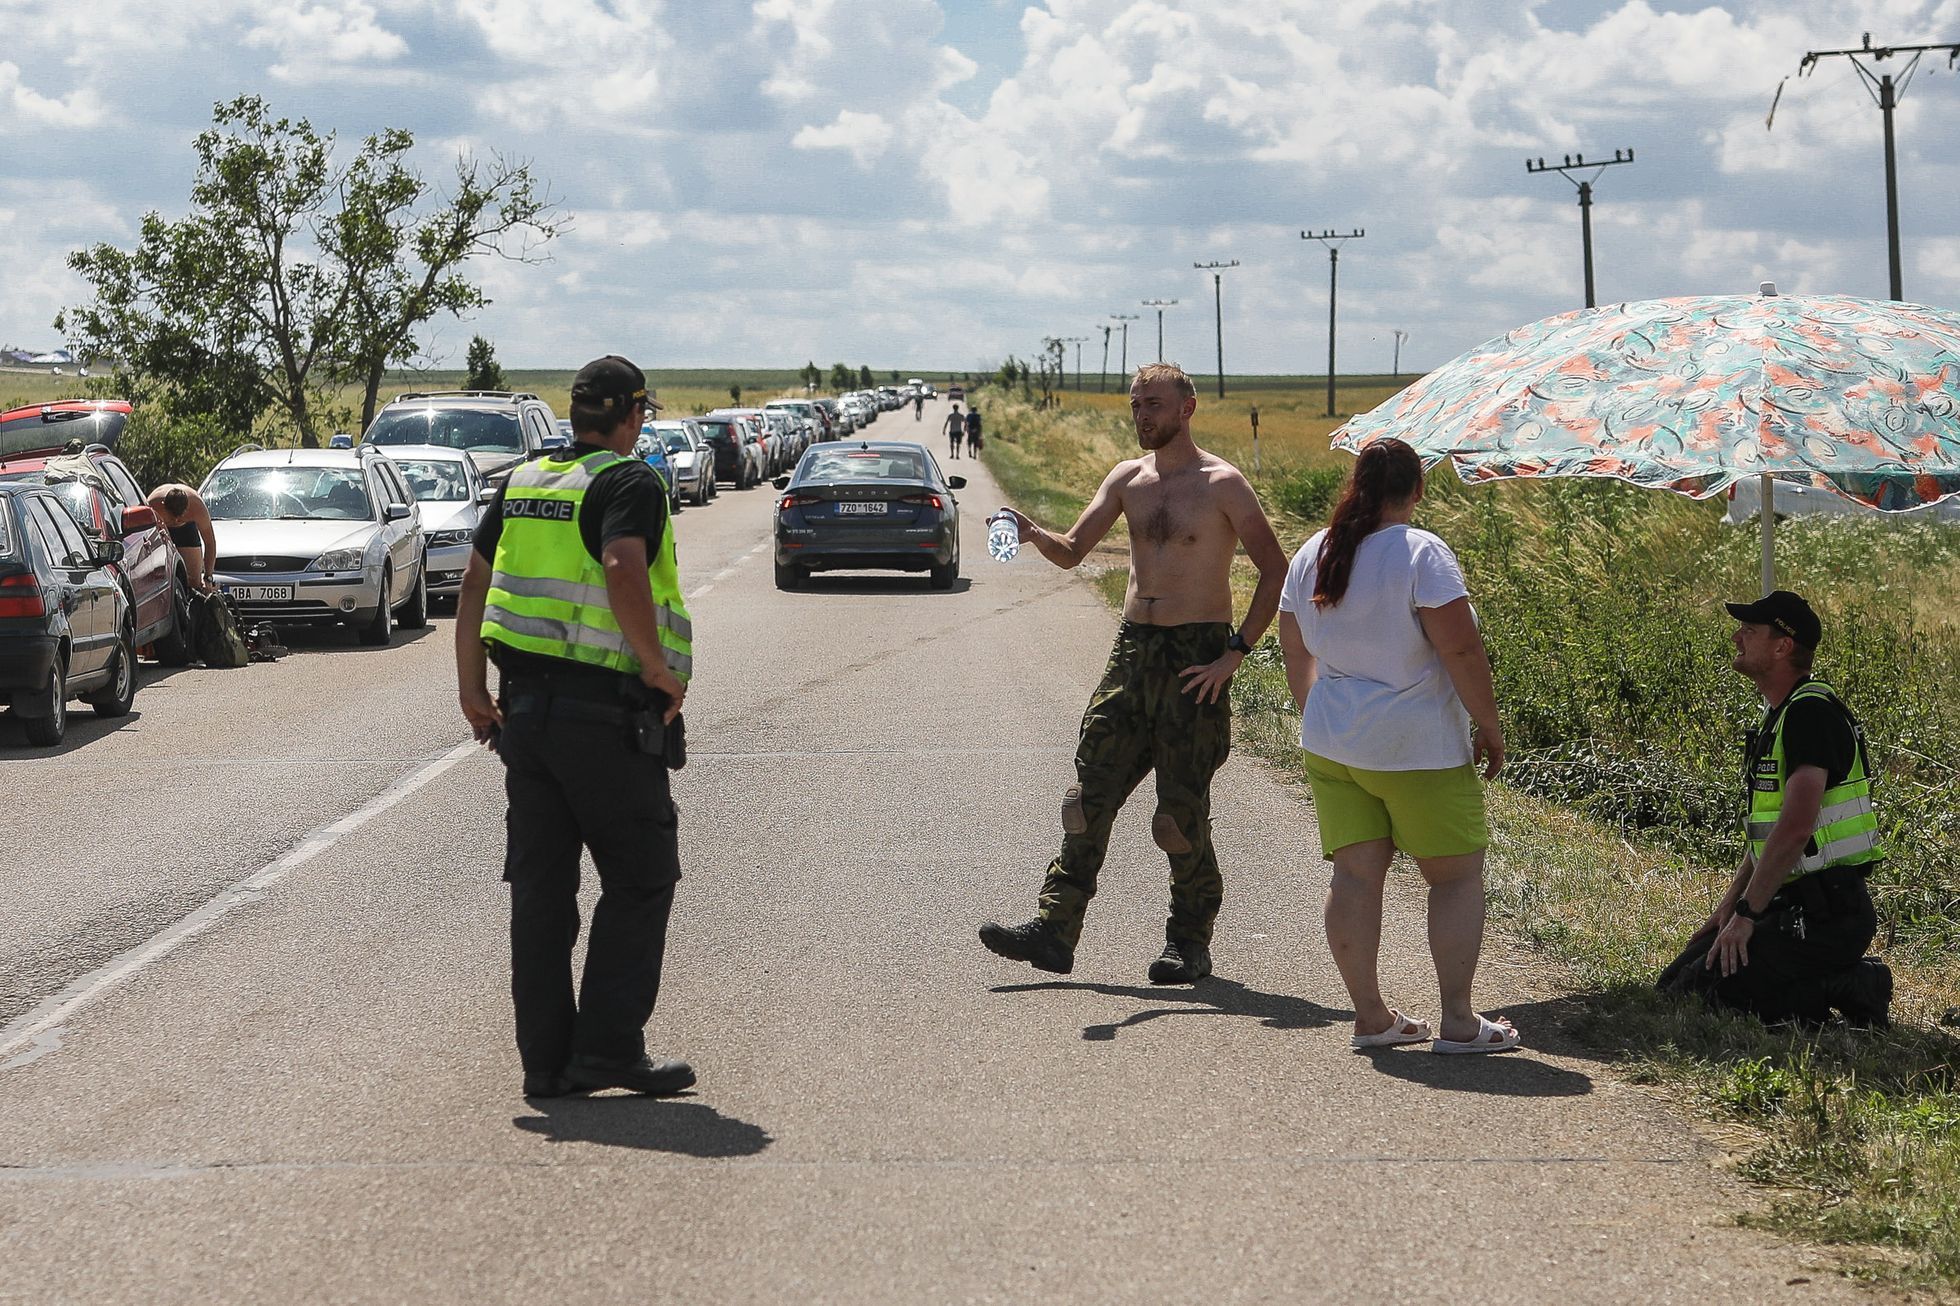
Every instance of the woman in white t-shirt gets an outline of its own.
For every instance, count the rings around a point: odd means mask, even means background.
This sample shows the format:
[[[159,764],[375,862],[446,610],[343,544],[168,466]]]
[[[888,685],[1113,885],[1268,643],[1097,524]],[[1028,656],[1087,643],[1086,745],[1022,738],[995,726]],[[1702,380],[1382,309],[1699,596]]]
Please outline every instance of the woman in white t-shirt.
[[[1442,539],[1408,524],[1423,491],[1421,459],[1407,443],[1389,438],[1363,450],[1328,528],[1314,535],[1293,558],[1281,602],[1280,638],[1291,694],[1302,711],[1302,742],[1326,856],[1334,865],[1324,916],[1329,946],[1355,1006],[1354,1047],[1377,1047],[1431,1040],[1430,1026],[1386,1005],[1380,992],[1377,969],[1384,877],[1397,848],[1412,856],[1429,886],[1429,938],[1443,1005],[1432,1051],[1491,1052],[1518,1046],[1518,1033],[1507,1020],[1485,1020],[1472,1006],[1470,994],[1484,926],[1483,862],[1488,837],[1477,761],[1490,778],[1502,767],[1503,743],[1487,656],[1457,560]]]

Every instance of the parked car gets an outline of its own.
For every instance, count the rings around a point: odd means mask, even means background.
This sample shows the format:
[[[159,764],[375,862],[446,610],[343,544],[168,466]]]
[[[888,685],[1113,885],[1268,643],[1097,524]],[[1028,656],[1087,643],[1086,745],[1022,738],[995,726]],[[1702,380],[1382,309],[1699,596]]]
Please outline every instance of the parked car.
[[[559,433],[552,411],[535,393],[493,391],[408,392],[393,398],[378,412],[363,435],[364,445],[431,445],[464,451],[476,462],[479,473],[492,485],[502,485],[513,465],[557,444]]]
[[[634,456],[647,463],[656,473],[666,492],[669,515],[681,511],[677,472],[667,454],[665,442],[656,436],[651,421],[644,423],[634,446]]]
[[[215,577],[246,621],[352,625],[364,644],[390,644],[396,622],[411,629],[426,626],[428,619],[428,561],[419,508],[398,466],[376,446],[365,443],[355,450],[269,450],[247,445],[218,463],[200,489],[215,524],[219,549]]]
[[[497,493],[477,473],[474,461],[461,451],[437,446],[388,446],[384,453],[399,466],[419,510],[427,560],[429,596],[454,599],[460,592],[462,576],[471,553],[474,534],[484,507]]]
[[[762,443],[764,450],[762,479],[769,479],[785,468],[785,441],[778,427],[766,417],[763,410],[755,408],[723,408],[712,411],[709,416],[732,416],[740,418]]]
[[[964,386],[959,384],[950,384],[946,392],[946,397],[949,402],[963,402],[966,396]]]
[[[126,465],[104,445],[89,445],[78,455],[65,455],[60,446],[0,455],[0,479],[50,484],[83,531],[96,538],[120,540],[125,554],[117,565],[134,612],[137,648],[150,648],[163,665],[180,666],[191,661],[189,578],[185,575],[181,557]],[[64,439],[77,423],[65,420],[43,427],[43,438],[52,433]],[[89,423],[84,428],[103,429],[99,423]]]
[[[125,400],[71,399],[18,407],[0,413],[0,460],[16,455],[59,450],[72,439],[114,450],[131,413],[133,407]]]
[[[714,475],[717,481],[727,480],[739,490],[749,489],[765,478],[760,444],[751,438],[750,429],[742,419],[732,416],[723,417],[707,416],[694,419],[708,440],[713,457]]]
[[[713,452],[708,446],[706,437],[692,418],[658,420],[652,423],[649,438],[658,439],[663,445],[677,481],[677,494],[697,504],[704,504],[717,494]]]
[[[0,689],[32,744],[57,745],[66,733],[68,700],[80,697],[105,718],[129,713],[137,688],[135,625],[127,594],[116,568],[124,549],[119,540],[88,540],[55,493],[47,487],[24,481],[0,482]]]
[[[775,579],[778,589],[795,589],[816,570],[885,569],[928,572],[932,588],[950,589],[960,573],[957,490],[965,487],[964,477],[945,477],[928,451],[917,443],[855,442],[811,449],[793,473],[774,482],[784,493],[778,503],[775,532]]]

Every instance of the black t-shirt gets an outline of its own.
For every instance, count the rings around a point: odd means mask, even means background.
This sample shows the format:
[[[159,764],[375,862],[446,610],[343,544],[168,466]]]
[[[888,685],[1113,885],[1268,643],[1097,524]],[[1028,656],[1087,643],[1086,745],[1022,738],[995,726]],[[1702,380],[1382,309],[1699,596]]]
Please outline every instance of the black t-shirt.
[[[965,416],[965,424],[967,435],[978,435],[981,431],[981,415],[978,409],[968,410]]]
[[[601,561],[606,543],[636,536],[644,539],[651,560],[666,528],[668,501],[664,486],[652,468],[639,458],[628,457],[597,475],[584,494],[579,523],[582,539],[590,556]],[[618,678],[617,673],[558,658],[491,644],[496,663],[506,675],[588,673],[600,678]],[[484,510],[472,539],[475,552],[492,564],[503,526],[504,491],[500,489]],[[598,446],[578,441],[562,458],[566,460],[604,451]]]
[[[1833,699],[1807,697],[1789,703],[1784,712],[1783,733],[1786,775],[1805,765],[1815,765],[1826,771],[1826,788],[1833,788],[1843,783],[1851,770],[1858,746],[1854,725],[1847,711]],[[1776,711],[1772,708],[1765,716],[1749,760],[1751,774],[1755,774],[1755,764],[1769,754]]]

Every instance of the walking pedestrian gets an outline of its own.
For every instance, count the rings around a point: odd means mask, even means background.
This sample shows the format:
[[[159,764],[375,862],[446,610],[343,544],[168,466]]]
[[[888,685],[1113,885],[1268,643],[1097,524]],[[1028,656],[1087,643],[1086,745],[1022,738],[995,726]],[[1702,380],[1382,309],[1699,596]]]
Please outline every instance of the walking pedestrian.
[[[915,422],[922,420],[922,416],[925,399],[923,392],[916,392],[913,397],[913,402],[915,413]]]
[[[1458,561],[1440,537],[1409,524],[1423,491],[1422,464],[1409,444],[1389,438],[1362,450],[1328,527],[1312,536],[1291,561],[1281,604],[1280,640],[1289,687],[1302,716],[1301,742],[1331,879],[1325,910],[1326,937],[1356,1013],[1352,1044],[1361,1048],[1427,1041],[1437,1053],[1486,1053],[1517,1047],[1520,1037],[1507,1019],[1486,1020],[1470,1002],[1485,920],[1483,869],[1488,836],[1478,761],[1486,779],[1497,776],[1505,754],[1489,664]],[[1440,986],[1441,1018],[1433,1039],[1429,1025],[1385,1004],[1377,973],[1384,879],[1396,849],[1411,855],[1428,885],[1428,938]]]
[[[1164,951],[1147,969],[1153,984],[1191,983],[1212,973],[1210,943],[1224,888],[1211,838],[1210,784],[1230,750],[1230,679],[1275,616],[1286,560],[1253,490],[1238,469],[1194,444],[1190,431],[1196,388],[1180,367],[1159,363],[1138,369],[1131,388],[1131,416],[1143,456],[1116,465],[1070,531],[1057,535],[1010,508],[1022,538],[1058,567],[1073,568],[1084,560],[1121,515],[1130,525],[1130,573],[1121,622],[1106,670],[1082,720],[1076,759],[1077,782],[1063,795],[1063,847],[1047,868],[1035,919],[1019,925],[983,924],[978,935],[991,952],[1045,971],[1068,974],[1117,812],[1147,773],[1156,771],[1157,806],[1151,824],[1153,840],[1169,857],[1171,898]],[[1242,542],[1260,577],[1242,626],[1232,629],[1231,560]]]
[[[960,451],[965,429],[965,421],[958,403],[954,402],[951,407],[951,411],[944,424],[944,428],[949,440],[949,456],[953,459],[959,459],[961,455]]]
[[[680,716],[692,667],[691,626],[680,588],[665,488],[650,466],[631,455],[644,418],[659,407],[637,366],[612,355],[581,368],[571,389],[572,446],[521,464],[485,510],[458,599],[457,658],[461,707],[476,737],[497,750],[506,768],[507,832],[504,878],[511,886],[512,991],[526,1096],[617,1087],[653,1094],[677,1092],[696,1080],[687,1062],[649,1058],[643,1032],[655,1004],[679,864],[676,815],[667,772],[684,761]],[[577,901],[581,846],[590,850],[600,881],[582,983],[574,997],[571,957],[580,922]],[[486,655],[499,666],[499,692],[494,701],[487,687]]]
[[[1793,1018],[1812,1025],[1827,1021],[1834,1007],[1853,1026],[1887,1026],[1894,979],[1885,962],[1864,955],[1876,933],[1876,911],[1866,882],[1885,852],[1871,797],[1870,766],[1862,729],[1830,685],[1812,673],[1823,626],[1804,597],[1780,589],[1753,603],[1724,604],[1737,623],[1731,667],[1755,685],[1767,709],[1760,725],[1745,737],[1746,843],[1743,859],[1719,905],[1658,982],[1664,990],[1698,993],[1718,1005],[1755,1014],[1767,1022]]]
[[[977,404],[970,406],[965,418],[965,430],[968,456],[978,458],[982,445],[982,419]]]

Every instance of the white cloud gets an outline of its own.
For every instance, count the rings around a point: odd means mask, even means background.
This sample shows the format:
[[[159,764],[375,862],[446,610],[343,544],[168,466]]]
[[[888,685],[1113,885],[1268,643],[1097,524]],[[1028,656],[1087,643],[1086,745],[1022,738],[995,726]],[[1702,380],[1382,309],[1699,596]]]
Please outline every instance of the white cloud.
[[[823,126],[807,125],[798,130],[791,142],[794,148],[806,150],[840,149],[849,152],[860,168],[867,168],[886,152],[896,134],[893,126],[876,113],[862,113],[847,109],[840,110],[835,120]]]
[[[14,62],[0,62],[0,132],[49,128],[69,129],[91,127],[102,121],[105,115],[104,103],[96,90],[86,86],[73,90],[64,96],[45,95],[25,83],[20,69]]]
[[[282,62],[274,63],[268,71],[283,81],[346,77],[346,66],[396,60],[408,51],[405,39],[378,24],[373,6],[357,1],[337,7],[325,3],[293,6],[278,5],[269,9],[245,35],[246,45],[273,50]]]

